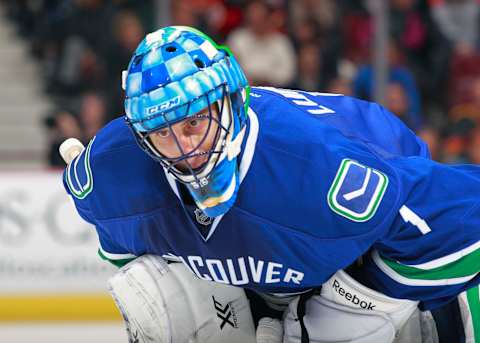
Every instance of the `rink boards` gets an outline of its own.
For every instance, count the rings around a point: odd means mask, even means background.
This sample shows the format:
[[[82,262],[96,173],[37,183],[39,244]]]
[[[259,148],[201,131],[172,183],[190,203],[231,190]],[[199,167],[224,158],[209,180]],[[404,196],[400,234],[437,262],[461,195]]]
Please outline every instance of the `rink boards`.
[[[62,185],[61,172],[55,171],[24,172],[0,171],[0,321],[32,321],[120,320],[120,316],[106,290],[106,280],[116,271],[114,267],[101,260],[97,254],[98,245],[96,233],[92,226],[82,221],[76,213],[72,201],[65,193]]]

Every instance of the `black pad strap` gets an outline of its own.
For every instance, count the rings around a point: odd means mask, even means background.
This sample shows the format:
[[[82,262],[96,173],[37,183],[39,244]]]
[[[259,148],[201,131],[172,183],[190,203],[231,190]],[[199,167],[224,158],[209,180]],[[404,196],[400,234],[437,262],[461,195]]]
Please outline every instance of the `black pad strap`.
[[[301,294],[297,305],[297,317],[301,327],[301,343],[308,343],[310,342],[308,332],[305,326],[304,321],[304,317],[306,313],[306,301],[313,296],[318,289],[313,289],[305,293]]]

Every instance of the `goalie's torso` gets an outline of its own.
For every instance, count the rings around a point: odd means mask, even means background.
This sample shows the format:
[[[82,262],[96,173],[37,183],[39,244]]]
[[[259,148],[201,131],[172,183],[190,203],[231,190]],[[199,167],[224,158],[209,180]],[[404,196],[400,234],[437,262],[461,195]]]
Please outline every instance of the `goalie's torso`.
[[[295,292],[320,285],[337,270],[348,266],[372,247],[378,249],[383,257],[408,264],[420,264],[471,246],[480,235],[473,234],[469,225],[461,231],[448,225],[455,223],[459,215],[471,216],[477,212],[472,203],[473,194],[480,194],[478,171],[473,167],[450,171],[424,158],[409,164],[401,156],[429,155],[426,147],[396,121],[377,110],[362,108],[371,105],[346,98],[284,91],[280,96],[269,90],[254,89],[248,131],[240,158],[240,173],[242,181],[235,204],[225,216],[216,218],[202,233],[196,220],[205,224],[210,218],[189,215],[179,196],[178,185],[152,160],[138,148],[131,134],[120,118],[105,128],[67,171],[70,194],[74,194],[78,211],[87,220],[96,225],[103,254],[112,259],[149,253],[184,262],[198,277],[268,292]],[[372,261],[372,273],[383,274],[377,277],[380,290],[397,297],[414,297],[419,294],[415,288],[388,285],[392,278]],[[459,185],[442,185],[442,179],[450,175],[458,176],[462,183],[470,182],[467,191],[461,191]],[[439,244],[438,240],[453,235],[452,244]],[[427,222],[431,231],[427,234],[417,217]],[[375,123],[384,127],[383,135],[373,128]],[[428,173],[435,173],[440,178],[435,182],[431,181]],[[378,119],[368,118],[373,110]],[[434,200],[424,201],[427,195]],[[431,203],[437,199],[443,203]]]

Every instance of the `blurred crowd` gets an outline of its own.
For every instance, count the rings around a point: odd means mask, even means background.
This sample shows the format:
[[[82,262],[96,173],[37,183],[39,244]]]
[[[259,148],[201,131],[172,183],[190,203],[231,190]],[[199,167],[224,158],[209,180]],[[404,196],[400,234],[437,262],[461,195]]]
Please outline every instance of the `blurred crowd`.
[[[226,43],[233,51],[253,85],[266,85],[345,94],[373,101],[376,84],[371,60],[374,26],[372,8],[374,0],[171,0],[168,24],[195,26],[219,41]],[[123,96],[121,88],[121,71],[125,69],[135,48],[146,32],[156,30],[159,20],[159,0],[22,0],[4,1],[9,18],[16,22],[20,35],[30,43],[31,52],[42,66],[45,90],[56,105],[45,121],[51,134],[49,161],[52,166],[62,165],[57,152],[58,145],[66,137],[77,137],[86,142],[108,121],[123,114]],[[386,86],[384,105],[427,141],[436,160],[451,163],[480,163],[480,0],[385,0],[389,3],[388,18],[388,82]]]

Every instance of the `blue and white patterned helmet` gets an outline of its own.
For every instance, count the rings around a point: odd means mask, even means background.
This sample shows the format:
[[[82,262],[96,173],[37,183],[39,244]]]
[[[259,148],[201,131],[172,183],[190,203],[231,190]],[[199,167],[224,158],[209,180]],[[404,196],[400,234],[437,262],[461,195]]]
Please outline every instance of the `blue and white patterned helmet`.
[[[179,180],[187,185],[195,194],[195,189],[202,188],[201,199],[192,193],[200,208],[205,209],[205,202],[211,205],[218,202],[218,198],[225,199],[225,192],[232,193],[232,176],[237,175],[236,159],[243,136],[248,107],[249,87],[248,82],[241,68],[231,52],[227,47],[219,45],[203,33],[193,28],[181,26],[172,26],[160,29],[147,35],[137,48],[122,79],[126,95],[125,104],[126,121],[132,129],[139,144],[148,154],[158,161]],[[207,108],[212,115],[211,107],[215,103],[219,111],[218,126],[221,132],[216,135],[216,142],[212,150],[201,154],[209,154],[208,162],[199,169],[190,168],[186,171],[176,168],[176,163],[186,161],[197,153],[193,151],[173,159],[161,155],[149,140],[149,135],[192,116]]]

